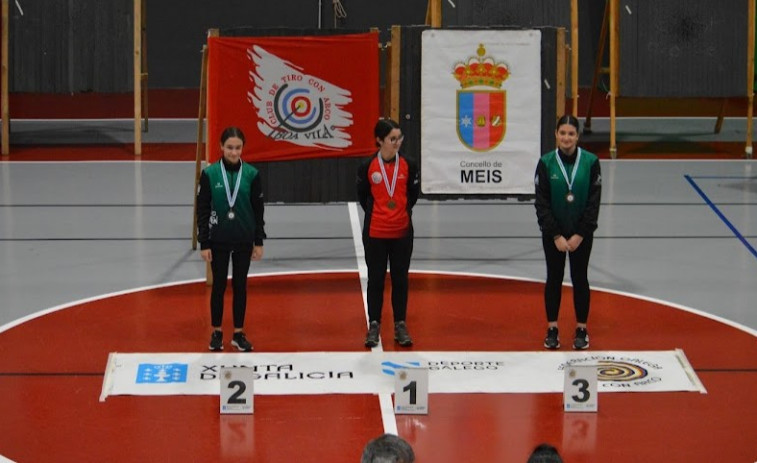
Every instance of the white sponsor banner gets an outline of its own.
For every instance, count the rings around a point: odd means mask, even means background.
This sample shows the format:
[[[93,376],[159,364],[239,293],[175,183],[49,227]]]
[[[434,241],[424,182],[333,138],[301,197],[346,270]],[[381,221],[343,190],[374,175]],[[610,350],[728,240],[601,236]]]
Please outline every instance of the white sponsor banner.
[[[541,150],[541,32],[537,30],[497,31],[428,30],[422,33],[421,98],[421,184],[423,193],[442,194],[533,194],[533,175]]]
[[[429,393],[535,393],[562,392],[565,366],[590,364],[599,366],[599,392],[705,391],[682,352],[683,351],[597,352],[364,352],[233,353],[111,353],[106,370],[100,401],[111,395],[218,395],[220,391],[220,367],[248,367],[255,371],[255,395],[344,394],[373,394],[394,392],[396,370],[404,367],[429,368]]]

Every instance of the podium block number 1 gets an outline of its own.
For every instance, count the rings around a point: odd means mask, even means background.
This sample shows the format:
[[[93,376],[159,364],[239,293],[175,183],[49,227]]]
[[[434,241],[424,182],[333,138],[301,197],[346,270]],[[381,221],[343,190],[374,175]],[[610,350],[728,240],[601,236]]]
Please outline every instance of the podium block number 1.
[[[428,369],[424,368],[403,368],[397,370],[395,376],[395,414],[428,414]]]

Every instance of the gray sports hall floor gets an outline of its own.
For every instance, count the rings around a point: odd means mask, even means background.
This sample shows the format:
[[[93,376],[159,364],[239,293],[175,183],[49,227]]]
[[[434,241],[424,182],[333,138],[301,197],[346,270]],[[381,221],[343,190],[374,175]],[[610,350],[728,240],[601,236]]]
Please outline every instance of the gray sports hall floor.
[[[194,163],[188,162],[20,162],[0,162],[0,331],[3,326],[48,308],[112,292],[172,282],[205,278],[205,266],[191,246]],[[710,314],[757,330],[757,167],[753,160],[669,161],[603,160],[603,201],[589,274],[592,286],[658,299]],[[503,201],[420,201],[415,210],[416,239],[412,270],[468,272],[544,280],[545,270],[533,202]],[[268,204],[266,214],[268,238],[263,262],[253,264],[251,273],[357,269],[353,228],[348,203],[318,204]],[[738,138],[743,128],[736,123],[720,137]],[[690,131],[686,137],[696,137],[712,125],[707,123]],[[183,134],[169,141],[192,137]]]

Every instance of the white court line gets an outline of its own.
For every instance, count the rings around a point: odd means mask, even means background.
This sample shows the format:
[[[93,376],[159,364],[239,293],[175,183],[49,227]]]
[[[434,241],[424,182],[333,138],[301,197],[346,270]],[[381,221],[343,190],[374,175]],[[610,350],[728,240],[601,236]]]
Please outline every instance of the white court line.
[[[367,267],[364,257],[364,249],[362,243],[362,230],[359,217],[357,202],[348,202],[348,208],[358,269],[364,306],[367,327],[369,323],[367,307]],[[398,435],[398,430],[392,402],[391,394],[381,393],[379,399],[384,432],[396,435]],[[372,348],[372,352],[380,354],[383,350],[381,339],[379,339],[379,343],[376,347]]]
[[[361,286],[366,322],[366,327],[368,326],[367,295],[367,266],[364,257],[364,249],[362,243],[362,230],[359,219],[359,215],[356,202],[348,202],[347,204],[349,213],[351,229],[358,270]]]

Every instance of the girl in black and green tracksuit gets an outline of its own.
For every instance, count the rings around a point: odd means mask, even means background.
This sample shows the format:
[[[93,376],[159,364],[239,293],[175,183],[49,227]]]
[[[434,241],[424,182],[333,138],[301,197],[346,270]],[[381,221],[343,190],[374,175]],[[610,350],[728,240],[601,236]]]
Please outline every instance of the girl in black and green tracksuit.
[[[212,333],[209,348],[214,351],[223,350],[223,337],[221,328],[223,315],[223,300],[227,282],[229,261],[232,263],[233,315],[234,334],[230,343],[240,351],[252,351],[252,346],[243,332],[246,308],[247,275],[251,261],[263,258],[264,222],[264,208],[262,184],[258,170],[253,166],[240,160],[245,139],[242,130],[231,126],[222,133],[221,140],[222,158],[204,169],[201,175],[197,198],[197,213],[198,235],[202,258],[211,265],[213,280],[210,304]]]
[[[547,278],[545,288],[545,303],[548,327],[544,344],[547,349],[556,349],[560,347],[557,325],[566,255],[570,256],[569,264],[573,286],[574,304],[577,325],[573,345],[574,349],[586,349],[590,345],[587,328],[590,300],[590,291],[587,273],[593,241],[593,234],[597,227],[601,193],[601,179],[600,164],[597,156],[578,147],[579,121],[574,117],[566,114],[558,122],[556,131],[557,149],[542,156],[538,162],[535,178],[535,204],[538,223],[541,230],[547,269]]]

